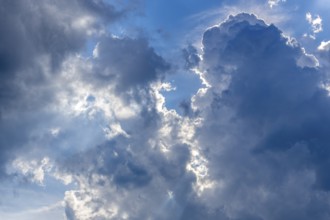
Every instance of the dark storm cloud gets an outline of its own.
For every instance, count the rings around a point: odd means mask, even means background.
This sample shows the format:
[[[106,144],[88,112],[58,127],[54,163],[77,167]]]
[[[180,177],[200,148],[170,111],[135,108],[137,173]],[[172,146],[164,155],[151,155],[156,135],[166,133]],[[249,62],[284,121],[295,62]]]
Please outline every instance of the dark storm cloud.
[[[197,96],[193,104],[200,112],[205,121],[197,131],[197,137],[209,161],[210,177],[220,184],[215,196],[209,195],[210,207],[217,203],[222,206],[229,219],[265,219],[269,220],[290,219],[308,219],[312,218],[325,219],[329,217],[327,194],[330,186],[329,175],[326,171],[329,167],[330,150],[329,145],[330,141],[328,133],[330,129],[330,103],[328,92],[321,87],[324,74],[319,69],[299,66],[297,62],[304,52],[296,42],[283,36],[280,30],[273,25],[267,25],[252,15],[241,14],[229,17],[227,21],[206,31],[203,37],[203,61],[201,65],[205,77],[211,87],[204,96]],[[207,99],[210,105],[204,104]]]

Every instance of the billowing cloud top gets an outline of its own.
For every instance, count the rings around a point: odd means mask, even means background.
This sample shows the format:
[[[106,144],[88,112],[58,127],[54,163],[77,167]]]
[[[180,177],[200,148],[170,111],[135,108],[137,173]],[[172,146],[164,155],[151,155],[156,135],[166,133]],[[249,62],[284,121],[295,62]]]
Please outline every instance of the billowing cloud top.
[[[7,219],[55,219],[82,220],[130,219],[185,220],[289,220],[330,219],[329,202],[330,177],[328,172],[330,153],[330,105],[327,76],[328,72],[329,41],[321,42],[313,56],[293,38],[287,37],[275,24],[269,24],[253,14],[243,13],[228,16],[223,22],[204,31],[201,36],[201,50],[190,44],[177,49],[178,57],[168,57],[162,48],[145,32],[133,35],[115,33],[115,21],[133,27],[129,21],[132,5],[119,5],[105,1],[34,1],[15,2],[3,0],[0,4],[0,80],[0,191],[4,193],[0,203],[0,214]],[[202,83],[197,93],[184,103],[185,115],[176,110],[167,108],[167,92],[174,90],[169,79],[181,72],[198,73]],[[285,1],[266,1],[273,10]],[[9,193],[8,189],[16,192],[21,200]]]
[[[252,15],[243,14],[230,18],[223,23],[206,31],[203,38],[203,76],[210,85],[210,88],[196,96],[193,105],[203,118],[203,122],[197,130],[197,138],[209,163],[210,177],[214,180],[213,193],[207,196],[210,207],[218,208],[212,204],[221,204],[229,219],[314,219],[317,211],[317,219],[327,219],[328,214],[326,204],[329,185],[327,172],[329,153],[328,149],[329,137],[327,133],[329,129],[329,100],[328,91],[322,87],[324,74],[318,69],[298,66],[297,62],[301,56],[307,56],[297,43],[286,37],[273,25],[267,25]]]

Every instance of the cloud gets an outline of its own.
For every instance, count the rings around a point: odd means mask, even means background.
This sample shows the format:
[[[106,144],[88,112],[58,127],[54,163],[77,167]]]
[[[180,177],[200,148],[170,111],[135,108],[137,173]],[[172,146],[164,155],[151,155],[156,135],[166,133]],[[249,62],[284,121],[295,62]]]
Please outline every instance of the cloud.
[[[187,172],[185,168],[190,156],[189,150],[187,145],[176,145],[170,140],[177,139],[172,127],[168,127],[170,130],[161,135],[163,126],[159,127],[161,123],[145,125],[141,117],[136,123],[132,130],[130,138],[118,137],[109,142],[105,143],[82,154],[74,159],[69,158],[64,167],[71,172],[79,185],[79,189],[74,191],[67,192],[65,197],[66,205],[66,214],[69,219],[143,219],[151,218],[164,219],[179,219],[192,188],[192,184],[194,180],[194,176],[191,172]],[[166,125],[164,120],[162,124]]]
[[[275,6],[276,6],[281,2],[286,2],[286,0],[268,0],[268,3],[271,9],[272,8]]]
[[[316,67],[317,58],[306,53],[296,40],[284,36],[278,28],[265,22],[250,14],[241,14],[230,17],[220,25],[209,28],[203,35],[203,52],[197,69],[209,86],[198,91],[187,108],[194,112],[185,118],[159,104],[164,102],[155,86],[155,78],[146,76],[147,81],[137,81],[133,84],[127,84],[115,75],[108,81],[121,82],[129,87],[134,84],[135,91],[141,90],[140,83],[148,88],[148,93],[136,93],[134,100],[148,99],[147,103],[137,102],[140,107],[138,113],[131,118],[118,121],[129,136],[119,135],[93,148],[65,160],[62,169],[71,174],[78,184],[78,189],[66,192],[66,214],[68,219],[209,219],[247,220],[309,219],[316,216],[320,219],[326,219],[329,214],[328,200],[329,180],[326,170],[328,153],[327,146],[329,140],[327,134],[330,118],[327,110],[329,106],[328,93],[322,86],[324,74],[320,68]],[[129,96],[134,95],[124,90],[120,90]]]
[[[329,64],[330,52],[330,41],[322,41],[318,47],[317,48],[317,52],[316,54],[320,62],[320,65],[323,71],[329,74],[329,68],[330,62]],[[328,79],[326,83],[325,81],[325,86],[328,90]]]
[[[107,24],[122,16],[121,12],[117,12],[114,7],[103,1],[92,1],[76,0],[69,3],[65,1],[43,1],[37,3],[33,1],[15,2],[5,0],[1,2],[0,36],[1,40],[0,47],[0,119],[0,140],[1,151],[0,162],[0,177],[5,176],[5,168],[6,162],[14,158],[15,151],[29,144],[34,131],[44,126],[45,121],[50,121],[55,115],[46,108],[55,102],[57,92],[54,85],[56,81],[63,62],[70,56],[83,50],[89,37],[101,34]]]
[[[310,54],[306,53],[305,49],[303,47],[302,50],[303,54],[301,56],[297,61],[297,65],[303,68],[304,67],[318,67],[319,65],[319,60],[312,54]]]
[[[62,1],[50,2],[52,1],[45,1],[40,4],[33,3],[29,1],[15,3],[8,1],[2,1],[2,17],[1,22],[3,43],[1,53],[1,72],[13,71],[20,67],[28,65],[37,61],[34,59],[43,55],[49,56],[52,67],[58,66],[67,53],[77,51],[83,47],[88,33],[94,30],[99,30],[103,24],[99,22],[102,17],[113,20],[120,15],[112,7],[102,1],[89,1],[77,0],[69,3]]]
[[[125,92],[135,88],[140,89],[144,87],[148,87],[149,84],[158,80],[164,79],[164,72],[168,70],[170,66],[162,57],[155,53],[154,49],[148,45],[147,40],[142,38],[136,39],[110,37],[106,37],[99,42],[93,52],[95,65],[94,66],[95,77],[99,79],[101,82],[114,83],[116,84],[116,90],[119,92]]]
[[[0,53],[0,151],[0,177],[11,175],[16,180],[23,176],[29,184],[34,183],[41,185],[54,181],[61,181],[68,186],[64,196],[64,202],[26,212],[40,217],[57,210],[63,204],[66,218],[70,220],[131,219],[171,219],[176,220],[197,219],[250,220],[327,219],[329,215],[329,198],[330,180],[327,169],[329,165],[328,135],[330,120],[328,91],[324,88],[325,70],[317,64],[319,57],[307,53],[295,40],[285,36],[275,25],[269,24],[253,15],[244,13],[229,17],[224,22],[205,31],[202,41],[202,55],[191,45],[183,50],[183,65],[198,72],[205,84],[190,101],[183,103],[185,115],[181,116],[175,111],[165,107],[166,98],[161,94],[161,90],[171,87],[165,81],[171,66],[149,43],[147,38],[116,37],[108,33],[107,24],[125,15],[126,11],[117,11],[115,7],[103,1],[76,0],[69,2],[61,1],[44,1],[38,4],[31,1],[17,2],[2,0],[0,25],[2,41]],[[91,38],[98,42],[91,57],[84,57],[80,55]],[[321,20],[308,15],[308,21],[317,28],[321,27]],[[318,50],[328,52],[327,42],[323,42]],[[272,8],[280,1],[269,1]]]
[[[323,31],[322,23],[322,19],[319,15],[315,15],[313,19],[312,13],[308,12],[306,14],[306,19],[311,26],[311,29],[313,33],[313,35],[310,35],[310,37],[315,38],[315,35]]]
[[[194,46],[190,45],[188,47],[183,49],[182,53],[185,60],[186,61],[185,68],[189,69],[192,68],[197,67],[200,61],[200,56],[199,58],[197,50]]]
[[[320,51],[329,51],[330,49],[330,41],[322,41],[320,45],[319,45],[317,49]]]
[[[189,160],[189,151],[187,145],[168,140],[172,136],[176,135],[174,128],[166,123],[162,112],[164,99],[159,92],[164,86],[163,81],[170,66],[149,44],[147,39],[118,38],[102,34],[104,20],[97,22],[103,15],[97,8],[91,7],[89,1],[76,3],[88,8],[74,11],[80,16],[64,16],[59,2],[35,6],[44,13],[49,13],[49,9],[61,20],[46,25],[52,32],[51,37],[59,36],[59,42],[51,40],[52,46],[45,43],[50,39],[44,39],[45,45],[40,44],[41,49],[26,50],[31,62],[22,61],[22,68],[18,68],[19,59],[13,58],[16,63],[11,69],[7,68],[5,73],[12,74],[11,78],[6,76],[7,83],[4,88],[9,94],[17,89],[19,92],[16,97],[4,96],[1,123],[1,150],[3,158],[1,162],[3,175],[10,175],[22,182],[46,185],[50,181],[59,180],[67,184],[78,184],[75,189],[67,192],[65,196],[67,219],[98,219],[131,215],[136,217],[149,215],[144,208],[148,205],[155,206],[155,211],[150,215],[168,216],[167,210],[177,208],[172,204],[168,207],[157,206],[168,201],[168,191],[173,191],[173,201],[187,195],[194,179],[194,174],[185,171],[185,167]],[[94,51],[94,56],[86,58],[76,54],[83,50],[91,33],[99,41]],[[33,33],[24,39],[31,39],[31,46],[27,42],[23,45],[33,47],[39,45]],[[36,18],[35,33],[45,34],[45,30],[38,26],[41,19]],[[155,198],[141,198],[149,191],[155,191]],[[169,158],[161,151],[178,151]],[[36,77],[35,81],[28,81],[28,77]],[[175,185],[175,180],[180,180],[183,184]],[[28,28],[30,24],[22,24],[22,28]],[[57,29],[51,25],[65,25]],[[173,116],[173,121],[177,117],[174,113],[167,113]],[[51,164],[41,158],[48,157]],[[136,203],[142,204],[135,208]],[[187,187],[187,192],[181,191]],[[18,85],[14,90],[13,85]]]
[[[273,25],[267,25],[253,15],[240,14],[236,16],[231,16],[224,22],[207,30],[203,37],[203,51],[200,71],[210,87],[199,92],[194,98],[192,104],[202,121],[196,129],[196,138],[207,161],[209,177],[215,185],[202,193],[201,200],[206,201],[208,210],[220,210],[229,219],[266,219],[270,220],[285,219],[308,219],[312,218],[327,219],[329,214],[328,205],[329,176],[325,171],[328,164],[329,150],[328,146],[329,140],[327,133],[330,123],[328,92],[320,86],[323,82],[324,74],[320,68],[302,67],[297,64],[301,56],[306,56],[304,51],[295,40],[285,37],[279,29]]]
[[[81,108],[79,115],[83,115],[95,108],[97,112],[103,112],[100,119],[105,123],[109,123],[109,131],[114,120],[125,133],[111,136],[101,143],[97,143],[103,138],[96,139],[89,147],[84,149],[80,148],[75,152],[58,159],[58,169],[63,173],[70,176],[77,185],[76,189],[67,191],[65,195],[65,211],[68,219],[144,219],[149,217],[161,219],[179,218],[189,200],[195,180],[195,174],[185,168],[190,161],[190,143],[184,140],[191,136],[188,122],[183,120],[173,111],[164,108],[164,97],[159,93],[162,87],[162,79],[168,66],[164,67],[162,58],[154,53],[152,49],[145,44],[135,45],[142,41],[124,38],[123,42],[129,41],[128,48],[121,50],[109,50],[106,54],[98,53],[91,61],[95,68],[110,66],[105,60],[116,60],[116,53],[122,52],[118,57],[129,57],[131,53],[130,46],[134,43],[134,48],[139,48],[143,65],[136,65],[135,71],[131,70],[123,73],[129,79],[129,83],[123,80],[119,74],[127,68],[118,65],[119,72],[113,71],[114,77],[104,78],[102,83],[100,76],[103,72],[90,71],[85,67],[80,79],[83,84],[83,97],[87,97],[86,103],[92,106],[85,109]],[[139,74],[147,79],[139,79],[132,84],[128,74]],[[122,101],[126,111],[133,112],[129,117],[118,117],[122,114],[121,103]],[[145,66],[151,66],[154,75],[144,75]],[[79,94],[72,93],[64,96],[74,100]],[[61,134],[66,132],[65,128],[59,132],[57,138],[61,138]],[[90,120],[95,121],[97,114],[93,113]],[[84,131],[78,127],[74,133]],[[128,63],[136,60],[128,58]],[[78,62],[75,66],[79,67],[82,63]],[[103,104],[97,103],[105,99]],[[122,87],[121,82],[128,87]],[[120,38],[115,41],[120,43]],[[70,137],[66,141],[72,141]],[[100,49],[101,44],[96,48]],[[145,61],[149,65],[144,65]],[[112,43],[112,39],[108,40]]]
[[[168,200],[168,191],[174,192],[177,199],[189,193],[194,176],[190,173],[186,173],[185,166],[189,158],[188,146],[172,142],[169,147],[179,152],[170,158],[165,158],[160,149],[168,149],[166,141],[157,138],[167,139],[172,135],[167,133],[167,128],[161,129],[162,120],[163,96],[159,94],[166,72],[171,67],[149,44],[147,39],[117,38],[104,33],[108,24],[123,15],[103,1],[75,1],[68,3],[63,1],[35,3],[29,1],[22,3],[4,1],[1,8],[3,11],[0,26],[5,30],[0,33],[4,40],[1,46],[1,80],[0,167],[1,178],[9,177],[17,184],[33,184],[46,185],[53,181],[59,180],[67,184],[77,184],[76,188],[65,194],[65,212],[68,219],[98,219],[123,216],[147,216],[145,206],[154,205],[156,215],[167,215],[167,209],[173,209],[173,205],[162,209],[158,205]],[[99,41],[94,51],[94,57],[83,57],[79,55],[85,48],[86,44],[92,37]],[[155,192],[154,199],[141,197],[142,192],[147,195],[148,190]],[[182,180],[182,184],[177,186],[173,183],[178,179]],[[162,183],[164,178],[168,178],[167,183]],[[180,189],[187,188],[186,194]],[[136,203],[142,204],[135,208]]]

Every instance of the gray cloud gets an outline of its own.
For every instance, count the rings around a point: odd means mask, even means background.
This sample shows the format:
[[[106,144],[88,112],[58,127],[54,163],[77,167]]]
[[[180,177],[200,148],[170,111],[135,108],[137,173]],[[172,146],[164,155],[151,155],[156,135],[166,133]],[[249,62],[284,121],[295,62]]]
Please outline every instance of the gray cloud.
[[[121,13],[116,11],[114,7],[103,1],[85,1],[81,0],[73,1],[15,1],[1,0],[0,15],[1,40],[0,45],[0,115],[1,163],[0,176],[4,175],[4,167],[7,161],[12,158],[13,151],[28,143],[32,135],[31,132],[47,118],[51,115],[45,108],[53,102],[56,94],[53,85],[63,61],[69,56],[84,49],[88,37],[101,31],[107,23],[120,17]]]
[[[67,219],[74,219],[200,219],[251,220],[308,219],[312,218],[327,219],[329,215],[328,198],[329,180],[327,172],[328,162],[327,137],[328,125],[328,92],[320,86],[325,76],[321,69],[301,66],[298,62],[306,54],[296,41],[284,37],[279,29],[272,25],[268,25],[252,15],[242,14],[229,17],[227,21],[206,31],[203,37],[203,52],[199,67],[210,87],[200,91],[187,106],[192,112],[188,118],[178,116],[172,112],[157,108],[157,96],[149,84],[162,78],[155,70],[159,67],[162,72],[166,70],[162,62],[155,62],[151,65],[152,75],[144,75],[145,64],[135,71],[115,63],[116,57],[127,57],[110,51],[130,51],[126,46],[131,44],[123,40],[125,48],[103,46],[107,53],[96,53],[96,66],[99,70],[96,85],[103,76],[106,83],[115,85],[116,92],[125,93],[124,99],[139,103],[139,112],[134,117],[119,120],[122,128],[129,134],[116,136],[110,141],[68,158],[62,164],[62,170],[71,174],[78,184],[78,190],[68,191],[65,197]],[[207,162],[207,170],[204,175],[192,172],[186,166],[195,166],[202,169],[201,163],[196,161],[192,163],[193,153],[196,149],[201,151]],[[201,179],[205,178],[212,182],[211,186],[205,186],[204,190],[198,190]],[[191,132],[195,129],[195,135],[191,138],[180,136],[185,129]],[[138,72],[145,78],[137,80],[129,76]],[[142,61],[156,54],[142,52],[145,56]],[[110,76],[106,71],[108,66],[113,68]],[[145,43],[141,51],[150,51]],[[185,127],[188,120],[193,127]],[[128,59],[128,63],[134,63],[135,59]],[[148,100],[148,102],[140,102],[136,100]],[[133,95],[129,89],[136,91]],[[135,43],[139,40],[128,40]],[[97,50],[102,46],[101,42]]]
[[[5,73],[10,73],[22,67],[30,66],[39,59],[41,55],[49,55],[52,67],[58,66],[66,54],[77,51],[83,47],[86,39],[86,32],[90,29],[99,28],[104,24],[96,21],[100,19],[104,17],[108,20],[113,20],[120,15],[115,11],[113,7],[101,1],[85,1],[79,0],[70,2],[60,1],[53,2],[51,1],[45,1],[34,3],[29,1],[19,2],[15,2],[4,0],[1,3],[2,7],[1,32],[2,43],[1,58],[1,76]]]
[[[118,137],[112,141],[103,144],[84,153],[72,160],[70,157],[64,165],[64,169],[68,169],[78,181],[81,190],[75,192],[71,191],[66,197],[67,219],[121,219],[125,218],[134,219],[144,219],[148,218],[167,219],[179,219],[183,213],[191,195],[192,191],[192,185],[195,179],[193,174],[186,171],[185,167],[190,158],[189,146],[185,145],[169,145],[169,152],[164,154],[161,150],[161,143],[159,143],[161,124],[155,127],[154,125],[144,126],[143,130],[138,128],[143,118],[136,121],[134,132],[130,133],[130,138]],[[158,142],[158,144],[153,145],[151,140]],[[91,200],[87,199],[87,203],[85,198],[90,196]],[[86,210],[90,210],[87,215]],[[170,137],[175,138],[174,134]],[[79,207],[83,207],[82,211]]]
[[[15,159],[28,161],[31,157],[36,160],[45,156],[56,162],[55,177],[60,179],[62,174],[72,176],[79,186],[78,191],[68,191],[65,197],[66,205],[65,211],[68,219],[108,219],[112,212],[110,207],[112,203],[118,202],[121,216],[127,212],[139,219],[150,214],[144,211],[146,205],[154,205],[155,209],[151,215],[168,215],[166,210],[176,208],[172,205],[160,210],[153,200],[161,202],[168,199],[168,188],[178,192],[177,197],[185,192],[175,188],[173,179],[180,179],[189,188],[194,178],[185,172],[185,165],[189,157],[188,146],[182,145],[175,147],[179,152],[182,148],[182,155],[167,159],[157,150],[152,151],[150,142],[152,138],[156,139],[162,122],[158,111],[155,90],[150,84],[161,82],[165,78],[164,72],[169,69],[169,64],[148,45],[147,39],[138,39],[105,37],[102,33],[106,24],[123,15],[103,1],[76,1],[67,3],[63,1],[34,3],[29,1],[18,3],[3,0],[0,26],[4,29],[0,35],[5,39],[1,45],[1,81],[0,166],[0,176],[13,175],[20,181],[33,181],[35,170],[24,173],[26,164],[21,164],[23,171],[7,170]],[[98,38],[97,56],[89,59],[74,55],[83,51],[88,39],[93,37]],[[149,191],[155,191],[154,200],[150,197],[143,198]],[[77,205],[91,211],[86,216]],[[124,199],[133,201],[125,205]],[[164,177],[168,178],[168,183],[163,183]],[[47,171],[42,171],[44,175],[48,175]],[[141,202],[140,207],[134,206]],[[174,170],[176,174],[170,172]]]
[[[197,129],[197,138],[209,163],[210,176],[215,182],[215,187],[205,194],[210,208],[223,207],[224,212],[229,219],[308,219],[312,218],[327,219],[329,215],[328,206],[329,175],[325,171],[328,166],[329,150],[328,146],[329,140],[327,133],[329,129],[329,101],[328,92],[321,87],[324,74],[319,68],[300,67],[297,63],[301,56],[305,56],[304,51],[296,42],[287,38],[273,25],[267,25],[253,15],[241,14],[234,17],[230,16],[227,21],[206,31],[203,37],[203,62],[200,64],[205,78],[211,86],[203,96],[196,96],[192,105],[198,109],[204,121],[201,127]]]
[[[183,56],[186,62],[185,67],[186,68],[190,69],[191,68],[197,67],[200,61],[200,57],[198,56],[198,52],[196,48],[194,46],[190,45],[188,45],[186,49],[185,47],[182,52],[183,52]]]
[[[192,188],[195,181],[193,173],[186,170],[186,166],[190,159],[190,146],[179,141],[178,135],[181,129],[181,120],[175,114],[157,109],[158,102],[156,95],[150,84],[158,78],[153,78],[148,82],[143,82],[144,88],[138,83],[133,84],[134,94],[125,91],[121,91],[126,96],[120,96],[123,101],[130,103],[135,102],[139,107],[139,111],[132,117],[117,120],[128,135],[118,135],[103,143],[78,154],[74,154],[70,157],[66,157],[59,162],[61,170],[71,175],[79,185],[77,190],[68,191],[65,197],[66,208],[66,215],[68,219],[121,219],[125,218],[134,219],[145,219],[149,218],[166,219],[180,219],[193,192]],[[110,84],[118,85],[118,81],[113,78],[106,81]],[[96,84],[100,83],[97,78]],[[140,68],[135,70],[139,72]],[[130,108],[129,104],[126,108]]]
[[[101,82],[106,83],[112,83],[116,84],[116,89],[119,93],[129,91],[133,89],[141,89],[149,86],[149,83],[164,79],[164,72],[169,69],[169,65],[162,57],[155,53],[154,49],[149,46],[147,40],[142,38],[138,39],[106,37],[100,41],[94,51],[95,59],[95,64],[94,68],[95,76],[100,79]]]
[[[328,173],[330,151],[328,147],[330,123],[328,91],[321,87],[327,76],[322,68],[305,66],[298,62],[315,64],[296,41],[285,37],[277,27],[267,24],[253,15],[245,14],[230,17],[218,26],[206,30],[203,37],[203,52],[201,60],[196,49],[190,46],[183,50],[185,66],[189,68],[198,68],[210,87],[200,90],[191,100],[181,104],[185,111],[185,117],[163,107],[164,97],[160,95],[159,88],[170,66],[149,44],[147,39],[118,38],[111,36],[99,35],[107,23],[123,16],[125,12],[117,12],[115,8],[104,1],[44,1],[36,3],[31,1],[17,2],[2,0],[1,4],[0,35],[2,39],[0,46],[0,176],[4,177],[8,162],[23,154],[28,158],[45,154],[55,161],[57,175],[68,175],[76,185],[64,195],[66,217],[71,220],[130,219],[171,219],[176,220],[197,219],[250,220],[329,219],[329,201],[330,177]],[[82,58],[73,54],[81,52],[90,36],[98,36],[99,41],[92,58]],[[49,130],[58,125],[58,130]]]

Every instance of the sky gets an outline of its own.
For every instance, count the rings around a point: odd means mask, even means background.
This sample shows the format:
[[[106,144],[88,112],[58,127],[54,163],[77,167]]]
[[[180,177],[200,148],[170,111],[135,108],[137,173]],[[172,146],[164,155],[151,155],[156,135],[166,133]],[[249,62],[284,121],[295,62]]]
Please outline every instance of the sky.
[[[302,1],[298,0],[131,0],[26,0],[22,1],[0,0],[0,217],[5,220],[251,220],[330,220],[330,214],[330,29],[329,0]]]

